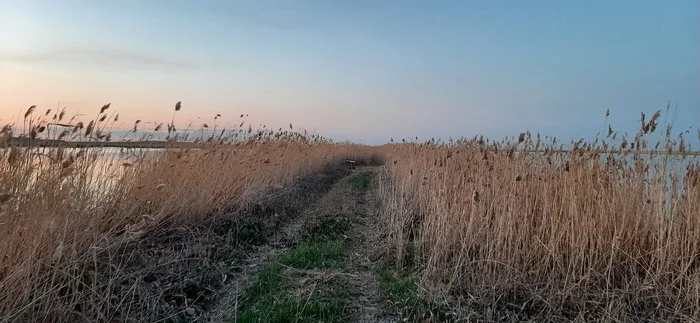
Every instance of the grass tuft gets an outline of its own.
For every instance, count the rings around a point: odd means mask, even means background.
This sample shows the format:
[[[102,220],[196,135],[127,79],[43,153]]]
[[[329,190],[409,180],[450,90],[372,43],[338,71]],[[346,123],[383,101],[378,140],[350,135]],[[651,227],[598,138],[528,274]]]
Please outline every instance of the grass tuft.
[[[349,177],[348,181],[353,187],[365,189],[369,187],[371,184],[374,173],[362,173],[360,174],[355,174]]]
[[[378,271],[379,279],[380,298],[386,311],[396,317],[397,321],[414,322],[430,318],[440,321],[449,321],[447,311],[428,300],[424,299],[416,279],[409,276],[403,276],[396,272],[390,264],[387,263],[379,267]]]
[[[302,240],[308,242],[319,242],[343,239],[345,234],[350,227],[350,220],[346,217],[328,217],[322,219],[308,230],[308,232],[304,234]]]
[[[280,264],[294,268],[305,269],[318,269],[343,268],[345,265],[344,259],[347,252],[347,248],[344,242],[340,241],[326,241],[324,242],[315,242],[303,243],[289,252],[282,255],[279,260]]]
[[[343,322],[345,315],[347,303],[341,298],[337,298],[326,299],[317,297],[309,300],[302,300],[289,297],[283,297],[282,299],[268,298],[252,307],[241,312],[235,322],[242,323],[264,322],[287,323]]]
[[[254,302],[267,295],[277,293],[282,289],[283,279],[282,273],[284,269],[284,267],[278,263],[274,263],[267,266],[258,273],[258,277],[253,283],[250,289],[249,296],[249,301]]]
[[[294,295],[292,293],[275,291],[258,298],[254,303],[250,303],[240,312],[232,322],[242,323],[255,322],[292,322],[296,323],[317,322],[344,322],[348,314],[348,295],[340,282],[334,281],[315,283],[310,289],[301,291]]]

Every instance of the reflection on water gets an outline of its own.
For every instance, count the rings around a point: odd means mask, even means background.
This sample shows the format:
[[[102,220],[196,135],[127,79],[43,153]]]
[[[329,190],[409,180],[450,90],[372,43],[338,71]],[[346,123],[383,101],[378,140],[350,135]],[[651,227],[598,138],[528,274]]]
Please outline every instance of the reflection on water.
[[[166,150],[169,148],[128,148],[106,147],[82,148],[67,148],[45,147],[32,147],[30,148],[19,148],[17,149],[25,150],[30,153],[37,153],[52,156],[58,151],[62,151],[63,155],[67,156],[71,154],[75,155],[82,151],[86,153],[97,155],[101,155],[108,158],[115,157],[123,158],[130,157],[150,157]],[[0,153],[4,153],[8,151],[9,148],[0,148]]]
[[[127,166],[155,157],[164,152],[166,148],[114,148],[110,147],[96,148],[66,148],[44,147],[33,147],[29,148],[14,148],[19,150],[19,155],[26,156],[26,160],[33,166],[32,176],[26,177],[28,182],[26,186],[26,190],[31,190],[35,183],[43,177],[58,174],[59,170],[65,179],[62,183],[62,189],[66,189],[66,185],[85,185],[92,188],[93,197],[108,193],[114,188],[118,181],[130,167]],[[0,156],[10,156],[9,148],[1,148]]]
[[[140,158],[151,157],[161,153],[167,149],[165,148],[120,148],[107,147],[103,148],[64,148],[65,153],[77,154],[80,150],[85,151],[91,154],[99,155],[105,158]],[[37,148],[40,149],[54,150],[58,148]]]
[[[158,156],[171,148],[119,148],[111,147],[77,148],[34,147],[30,148],[21,148],[32,157],[33,163],[60,162],[72,156],[83,156],[76,159],[76,163],[90,163],[80,168],[91,172],[81,177],[90,181],[88,185],[104,193],[110,191],[131,165]],[[644,174],[647,185],[651,180],[665,179],[665,196],[673,191],[677,194],[682,193],[684,176],[689,165],[700,167],[700,155],[667,155],[602,153],[599,160],[602,165],[608,162],[608,158],[612,157],[621,168],[631,167],[640,162],[644,165],[648,165],[648,171]],[[566,153],[555,153],[551,155],[553,163],[561,165],[567,158]],[[534,158],[544,157],[543,153],[530,152]],[[7,155],[8,148],[0,148],[0,156]],[[37,178],[42,174],[36,174]]]
[[[639,179],[630,177],[631,173],[630,169],[635,169],[635,167],[643,167],[635,171],[635,174],[643,174],[644,185],[646,193],[651,194],[652,189],[656,189],[657,194],[663,193],[663,197],[667,208],[672,196],[679,196],[684,193],[684,184],[686,172],[691,165],[695,167],[700,167],[700,156],[696,154],[683,155],[675,154],[659,154],[639,153],[641,154],[627,153],[622,154],[617,153],[601,153],[599,159],[601,165],[611,162],[619,172],[612,171],[613,180],[624,181],[634,181]],[[552,160],[555,164],[563,165],[564,162],[568,160],[566,153],[554,153]],[[543,156],[544,154],[537,153]]]
[[[91,173],[89,186],[105,193],[111,191],[117,183],[119,179],[123,177],[124,173],[130,169],[131,165],[162,154],[167,149],[163,148],[85,148],[81,149],[66,149],[65,153],[76,155],[81,151],[89,158],[89,162],[93,163],[90,167]]]

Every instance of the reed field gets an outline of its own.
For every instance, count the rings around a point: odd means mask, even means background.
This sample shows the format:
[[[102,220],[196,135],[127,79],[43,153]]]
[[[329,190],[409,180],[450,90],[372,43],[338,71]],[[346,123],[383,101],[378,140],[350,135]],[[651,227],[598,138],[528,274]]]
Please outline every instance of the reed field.
[[[0,267],[0,317],[9,320],[70,320],[77,313],[89,321],[107,319],[118,304],[128,304],[128,299],[110,299],[135,295],[114,295],[112,283],[122,272],[114,266],[107,274],[97,275],[97,263],[119,258],[118,254],[124,245],[144,235],[197,225],[209,217],[260,202],[268,191],[283,187],[299,177],[317,172],[329,164],[353,157],[359,148],[352,145],[332,144],[320,138],[311,138],[290,130],[276,133],[261,130],[254,132],[241,124],[241,129],[203,140],[189,140],[194,144],[185,148],[164,149],[144,157],[137,153],[114,154],[99,148],[83,149],[24,147],[10,145],[10,137],[23,134],[13,132],[13,127],[7,125],[0,136],[4,148],[0,148]],[[76,123],[59,113],[39,113],[32,108],[25,114],[24,135],[31,138],[54,137],[66,140],[95,142],[109,140],[108,130],[116,119],[106,104],[93,121]],[[62,132],[47,134],[47,123],[52,122],[71,124]],[[168,132],[175,132],[175,121],[167,124]]]
[[[497,142],[477,138],[449,143],[397,144],[385,148],[388,156],[379,191],[383,201],[383,218],[388,228],[388,245],[396,253],[398,266],[413,269],[432,293],[460,304],[463,309],[477,308],[490,313],[485,320],[493,320],[584,321],[692,321],[700,318],[700,170],[697,157],[683,155],[688,152],[682,137],[672,136],[672,125],[658,126],[660,111],[647,120],[642,114],[640,130],[633,139],[618,135],[611,129],[593,142],[572,142],[567,153],[561,153],[555,139],[523,132],[518,138]],[[639,154],[646,148],[661,150],[659,154]],[[650,140],[659,136],[663,139],[653,148]]]
[[[556,139],[526,132],[511,140],[495,141],[478,137],[447,142],[395,143],[372,147],[331,141],[294,130],[254,130],[243,123],[232,129],[207,129],[207,136],[177,137],[176,114],[182,107],[178,101],[172,120],[151,130],[169,133],[164,149],[140,151],[136,149],[76,148],[58,143],[50,148],[18,144],[16,138],[98,143],[109,142],[118,115],[106,104],[90,122],[74,122],[62,112],[27,110],[22,123],[3,127],[0,139],[0,321],[177,321],[176,315],[195,316],[194,298],[182,296],[182,301],[159,304],[164,295],[140,288],[161,263],[144,266],[137,271],[127,267],[138,254],[152,239],[174,234],[202,237],[202,225],[221,216],[287,202],[282,196],[297,180],[334,168],[376,165],[348,183],[359,182],[377,198],[377,205],[362,200],[376,225],[381,260],[403,276],[416,278],[416,293],[450,314],[450,320],[432,313],[409,316],[405,320],[548,321],[693,321],[700,317],[700,165],[681,136],[673,135],[672,125],[660,124],[661,112],[642,118],[639,131],[633,137],[615,133],[612,127],[593,142],[575,141],[562,146]],[[189,260],[194,252],[170,239],[158,246]],[[181,269],[198,272],[215,250],[208,249]],[[290,207],[283,205],[267,213],[274,217]],[[207,284],[223,290],[230,272],[220,282]],[[312,186],[295,186],[318,195]],[[295,200],[311,199],[302,193]]]

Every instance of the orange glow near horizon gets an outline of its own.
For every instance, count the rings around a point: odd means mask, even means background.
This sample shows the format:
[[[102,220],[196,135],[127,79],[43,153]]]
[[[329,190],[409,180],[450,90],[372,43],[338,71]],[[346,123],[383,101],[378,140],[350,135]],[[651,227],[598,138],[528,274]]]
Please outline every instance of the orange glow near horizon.
[[[119,114],[119,120],[113,125],[115,129],[131,129],[136,120],[141,120],[145,128],[154,128],[157,124],[170,122],[174,115],[177,128],[199,128],[205,123],[211,126],[216,123],[219,128],[230,128],[238,126],[241,121],[241,114],[248,115],[245,119],[245,129],[251,124],[255,129],[262,124],[271,129],[288,128],[290,122],[296,129],[310,125],[318,125],[333,124],[343,120],[351,120],[353,116],[334,113],[334,116],[320,114],[309,109],[280,109],[265,102],[246,102],[242,100],[235,102],[230,106],[208,100],[204,97],[196,97],[188,102],[183,97],[182,110],[174,114],[174,106],[178,99],[176,95],[148,90],[146,86],[140,87],[138,83],[122,84],[107,79],[102,75],[93,75],[79,71],[72,75],[58,70],[27,66],[4,66],[0,83],[0,124],[12,124],[21,125],[23,115],[30,106],[36,105],[36,114],[42,115],[49,109],[53,110],[50,116],[65,108],[67,119],[76,116],[75,121],[93,120],[102,106],[107,103],[111,103],[110,114]],[[329,126],[318,130],[333,130]],[[221,114],[221,118],[213,119],[217,114]]]

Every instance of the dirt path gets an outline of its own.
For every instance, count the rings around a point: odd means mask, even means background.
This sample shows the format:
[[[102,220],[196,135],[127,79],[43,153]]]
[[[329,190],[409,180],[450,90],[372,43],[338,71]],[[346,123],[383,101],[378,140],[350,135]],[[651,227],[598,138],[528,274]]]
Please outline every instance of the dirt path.
[[[293,219],[287,223],[276,233],[270,239],[268,244],[256,246],[242,259],[238,262],[232,265],[234,271],[238,272],[239,274],[231,278],[227,288],[221,292],[221,296],[219,301],[206,317],[203,317],[203,321],[212,322],[222,322],[234,316],[240,305],[240,301],[256,276],[266,263],[267,264],[284,252],[288,250],[290,245],[299,234],[304,224],[308,219],[310,211],[306,211],[299,217]]]
[[[350,170],[334,166],[315,174],[299,178],[289,186],[270,189],[258,203],[223,212],[198,226],[177,228],[145,234],[126,241],[117,258],[107,253],[95,256],[92,275],[97,279],[111,282],[108,290],[114,305],[103,309],[104,321],[123,322],[392,322],[396,321],[383,313],[390,312],[396,317],[395,311],[383,308],[405,298],[406,283],[396,279],[397,300],[387,298],[387,276],[379,265],[383,258],[378,217],[379,204],[375,198],[375,176],[380,168],[368,166]],[[79,316],[78,303],[75,321],[82,321]]]
[[[381,255],[376,217],[377,207],[372,189],[372,182],[377,167],[362,167],[352,171],[350,175],[336,182],[326,194],[298,217],[284,225],[265,245],[259,246],[237,264],[241,274],[231,280],[219,303],[202,321],[275,322],[281,321],[304,322],[392,322],[383,316],[379,304],[379,288],[376,265]]]
[[[379,236],[380,228],[377,220],[379,207],[371,184],[369,189],[354,191],[353,202],[353,225],[348,235],[350,242],[351,249],[350,253],[351,265],[349,269],[355,277],[355,287],[358,293],[356,297],[356,312],[350,317],[350,322],[391,322],[389,318],[383,316],[379,304],[380,300],[377,273],[377,267],[383,252]],[[358,170],[373,177],[376,173],[376,168],[367,168]]]
[[[322,213],[324,209],[336,203],[339,189],[344,178],[335,182],[329,191],[315,203],[305,210],[298,216],[287,222],[273,234],[266,244],[257,246],[248,252],[246,256],[233,265],[235,271],[240,274],[232,277],[226,289],[221,294],[219,301],[206,316],[202,317],[202,321],[209,322],[223,322],[235,317],[247,290],[249,290],[255,278],[264,267],[285,252],[289,250],[297,238],[301,235],[303,228]]]

